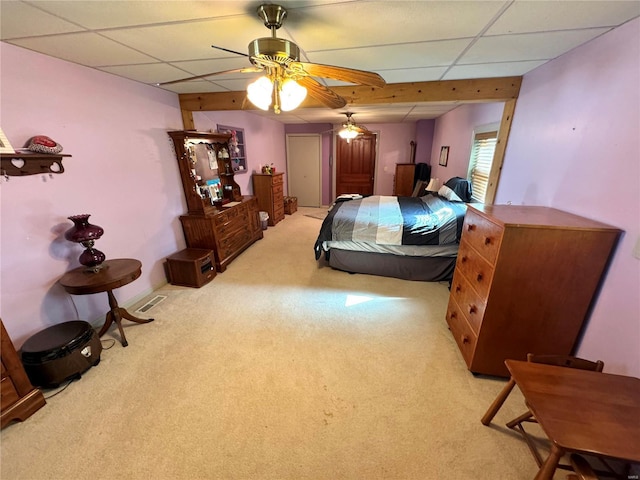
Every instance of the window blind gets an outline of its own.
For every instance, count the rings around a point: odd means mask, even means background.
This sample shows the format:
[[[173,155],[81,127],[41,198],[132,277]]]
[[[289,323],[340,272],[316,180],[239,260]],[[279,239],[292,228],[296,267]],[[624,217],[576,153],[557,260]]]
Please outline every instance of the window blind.
[[[486,195],[490,173],[497,141],[497,131],[475,134],[471,159],[470,174],[470,178],[472,189],[472,199],[480,203],[484,203]]]

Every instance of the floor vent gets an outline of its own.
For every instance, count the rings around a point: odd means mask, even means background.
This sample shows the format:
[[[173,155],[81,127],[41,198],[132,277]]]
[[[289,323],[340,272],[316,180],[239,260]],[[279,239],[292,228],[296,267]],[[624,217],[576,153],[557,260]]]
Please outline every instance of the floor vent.
[[[156,295],[156,296],[143,305],[134,312],[139,313],[146,313],[158,304],[167,298],[167,296],[165,295]]]

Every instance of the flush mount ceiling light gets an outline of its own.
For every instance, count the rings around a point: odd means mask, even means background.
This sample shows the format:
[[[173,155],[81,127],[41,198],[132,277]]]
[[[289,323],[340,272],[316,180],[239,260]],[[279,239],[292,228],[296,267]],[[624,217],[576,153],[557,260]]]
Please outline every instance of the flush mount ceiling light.
[[[300,50],[296,44],[289,40],[276,37],[276,30],[280,28],[288,13],[282,6],[273,4],[263,4],[258,7],[257,13],[271,33],[271,37],[258,38],[249,43],[247,54],[212,45],[213,48],[248,57],[253,66],[244,68],[204,74],[156,84],[162,86],[192,80],[208,78],[213,76],[234,73],[262,73],[261,77],[247,87],[247,97],[258,108],[268,110],[271,106],[275,113],[292,110],[298,107],[308,95],[329,108],[343,108],[347,101],[312,77],[327,78],[355,84],[376,87],[384,87],[387,82],[377,73],[342,67],[304,62],[300,62]]]

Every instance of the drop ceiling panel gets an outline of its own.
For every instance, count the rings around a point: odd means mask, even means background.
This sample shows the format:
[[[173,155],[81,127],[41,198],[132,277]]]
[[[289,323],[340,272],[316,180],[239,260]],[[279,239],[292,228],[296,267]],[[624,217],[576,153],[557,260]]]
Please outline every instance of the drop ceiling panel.
[[[119,65],[141,63],[155,63],[155,59],[94,33],[76,33],[45,37],[35,37],[16,40],[10,42],[16,45],[55,57],[88,66],[94,67],[108,65]]]
[[[4,40],[8,39],[24,37],[74,32],[83,30],[82,28],[68,21],[49,14],[22,2],[8,1],[2,1],[0,4],[0,38]]]
[[[544,34],[537,33],[486,37],[481,38],[459,59],[458,64],[472,64],[494,62],[545,60],[553,59],[579,45],[588,41],[605,32],[608,29],[588,29],[584,30],[551,32]]]
[[[172,91],[179,94],[196,93],[211,93],[216,92],[227,91],[228,90],[220,86],[207,81],[197,80],[199,81],[192,81],[184,82],[176,84],[164,86],[161,88]]]
[[[493,63],[487,63],[467,65],[457,65],[450,68],[442,79],[444,80],[486,78],[508,76],[519,76],[545,63],[546,59],[538,61]]]
[[[191,60],[229,57],[234,55],[211,47],[214,45],[244,53],[248,53],[247,46],[249,41],[268,32],[265,28],[253,27],[249,26],[257,22],[248,22],[245,17],[230,17],[224,19],[183,23],[109,31],[102,33],[106,36],[144,52],[161,60],[172,62],[180,60]],[[240,36],[244,37],[246,32],[246,39],[239,40]],[[242,36],[237,34],[243,32]]]
[[[387,69],[445,66],[454,61],[469,43],[468,39],[450,40],[407,44],[400,46],[384,46],[338,50],[330,52],[314,52],[309,54],[310,60],[315,63],[328,64],[375,71]]]
[[[103,71],[127,78],[133,79],[143,83],[157,83],[159,79],[164,79],[184,75],[184,73],[176,68],[164,63],[155,63],[157,64],[134,65],[110,66],[102,67],[98,68]]]
[[[570,1],[566,2],[554,1],[520,1],[515,2],[487,31],[487,35],[522,33],[589,28],[596,27],[610,27],[619,25],[630,18],[640,15],[640,2],[634,1]]]
[[[181,21],[244,14],[249,4],[254,3],[245,1],[223,2],[199,1],[140,1],[84,1],[82,8],[78,8],[78,1],[47,1],[30,2],[34,6],[62,17],[90,29],[99,29],[159,23],[172,23]]]
[[[167,79],[162,79],[162,81],[174,80],[186,77],[226,71],[249,67],[251,66],[249,60],[245,57],[229,57],[227,58],[190,61],[180,62],[173,62],[170,64],[183,72],[175,78]],[[249,74],[238,72],[233,73],[227,73],[217,77],[211,77],[208,79],[213,79],[217,78],[226,79],[245,78]]]
[[[299,12],[292,11],[284,26],[291,34],[295,42],[303,49],[316,51],[381,45],[387,43],[409,43],[421,41],[475,37],[506,2],[494,1],[373,1],[369,2],[355,2],[305,9]]]

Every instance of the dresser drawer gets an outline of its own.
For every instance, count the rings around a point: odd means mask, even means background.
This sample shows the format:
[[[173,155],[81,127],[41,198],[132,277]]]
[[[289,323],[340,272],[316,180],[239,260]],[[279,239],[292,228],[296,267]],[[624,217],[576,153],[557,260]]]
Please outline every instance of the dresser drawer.
[[[283,197],[283,186],[284,185],[280,184],[278,185],[274,185],[272,191],[273,196],[274,200],[282,199]]]
[[[490,288],[494,269],[488,262],[476,254],[463,237],[458,253],[456,265],[456,273],[461,273],[467,280],[484,302],[488,296]]]
[[[481,323],[484,316],[485,306],[485,299],[478,294],[471,286],[465,277],[458,271],[456,271],[451,286],[451,297],[455,299],[456,303],[465,316],[470,326],[477,335],[479,332]]]
[[[472,330],[454,299],[450,296],[449,304],[447,310],[446,319],[452,334],[459,348],[468,367],[470,367],[472,362],[477,341],[477,337]]]
[[[272,177],[272,185],[282,185],[283,183],[283,175],[277,175]]]
[[[503,228],[469,209],[465,216],[462,238],[487,260],[492,265],[495,263],[503,234]]]

